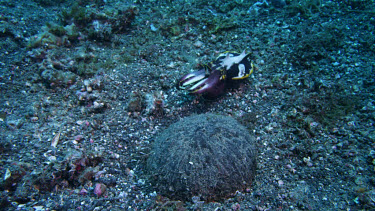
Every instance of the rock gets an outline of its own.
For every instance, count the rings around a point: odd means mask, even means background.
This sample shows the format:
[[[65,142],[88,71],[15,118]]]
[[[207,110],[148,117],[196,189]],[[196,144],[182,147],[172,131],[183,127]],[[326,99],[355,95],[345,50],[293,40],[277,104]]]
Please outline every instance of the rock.
[[[198,48],[202,47],[203,46],[203,42],[199,41],[196,41],[193,45]]]
[[[105,185],[101,183],[97,183],[94,189],[94,194],[98,196],[99,197],[103,195],[106,190],[106,185]]]

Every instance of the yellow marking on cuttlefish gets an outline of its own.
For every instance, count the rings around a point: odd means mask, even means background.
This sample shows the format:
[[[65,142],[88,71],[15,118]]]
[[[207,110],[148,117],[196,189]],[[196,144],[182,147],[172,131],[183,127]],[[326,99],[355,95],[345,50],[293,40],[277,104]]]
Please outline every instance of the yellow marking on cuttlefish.
[[[232,80],[237,80],[244,79],[248,77],[253,73],[255,66],[253,62],[251,62],[251,67],[250,72],[242,77],[233,77]]]

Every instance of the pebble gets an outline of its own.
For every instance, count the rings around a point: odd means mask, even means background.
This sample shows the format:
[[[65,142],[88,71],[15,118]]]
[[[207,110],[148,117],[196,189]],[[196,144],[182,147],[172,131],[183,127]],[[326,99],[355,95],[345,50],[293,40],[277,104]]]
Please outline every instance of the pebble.
[[[5,181],[9,178],[11,177],[11,171],[8,169],[6,169],[6,172],[4,176],[4,181]]]
[[[311,158],[309,157],[305,158],[307,157],[304,157],[303,160],[306,164],[308,167],[312,167],[313,165],[312,161],[311,163]]]
[[[33,206],[34,210],[36,211],[40,211],[45,210],[43,206]]]
[[[84,188],[80,190],[79,194],[82,195],[87,195],[88,191]]]
[[[92,92],[92,88],[93,87],[89,86],[86,88],[87,92],[90,92],[88,93]]]
[[[88,81],[87,79],[83,81],[83,83],[86,87],[90,85],[89,79]]]
[[[171,68],[175,68],[176,64],[175,66],[175,62],[170,62],[167,66],[167,67],[173,69]]]
[[[93,108],[95,109],[99,109],[104,107],[104,103],[95,101],[93,104]]]
[[[73,140],[80,141],[84,138],[83,135],[77,135],[73,138],[75,139]]]
[[[32,117],[29,119],[33,122],[34,122],[38,121],[38,117]]]
[[[203,46],[203,42],[199,41],[196,41],[193,45],[198,48],[202,47]]]
[[[150,24],[150,27],[151,31],[156,32],[158,29],[152,24]]]
[[[95,186],[94,190],[94,194],[98,196],[99,197],[103,195],[106,190],[107,187],[105,187],[107,186],[101,183],[97,183]]]

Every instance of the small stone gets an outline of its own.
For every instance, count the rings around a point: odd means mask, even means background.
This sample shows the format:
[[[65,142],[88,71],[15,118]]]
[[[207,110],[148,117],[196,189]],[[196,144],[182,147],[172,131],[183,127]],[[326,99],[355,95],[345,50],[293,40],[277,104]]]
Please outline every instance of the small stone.
[[[33,122],[34,122],[38,121],[38,117],[32,117],[29,119]]]
[[[83,188],[83,189],[80,190],[79,194],[82,195],[87,195],[88,191],[87,190]]]
[[[173,69],[171,68],[175,68],[176,64],[175,66],[175,62],[170,62],[167,66],[167,67]]]
[[[125,172],[127,175],[127,176],[132,177],[134,176],[134,171],[128,168],[127,169],[126,167]]]
[[[199,41],[196,41],[193,45],[198,48],[202,47],[203,46],[203,42]]]
[[[55,148],[56,148],[57,144],[58,144],[61,133],[62,132],[58,132],[54,137],[51,142],[51,146]]]
[[[339,132],[339,128],[336,127],[332,129],[332,133],[338,133]]]
[[[152,24],[150,24],[150,27],[151,31],[155,32],[159,29],[157,28]]]
[[[316,122],[311,122],[310,124],[310,128],[314,128],[318,126],[318,123]]]
[[[83,82],[86,87],[89,86],[90,83],[89,80],[84,80]]]
[[[8,169],[6,169],[6,172],[4,176],[4,181],[6,181],[11,175],[11,171]]]
[[[101,183],[97,183],[94,189],[94,194],[95,194],[99,197],[103,195],[106,190],[106,185],[105,185]]]
[[[8,127],[12,129],[17,129],[21,128],[24,123],[25,122],[21,119],[13,119],[11,120],[7,120],[7,122],[6,122]]]
[[[33,206],[34,210],[36,211],[40,211],[45,210],[43,206]]]
[[[100,109],[104,107],[104,103],[95,101],[93,104],[93,108],[96,109]]]
[[[311,158],[309,157],[305,157],[304,156],[303,161],[306,163],[310,162]]]
[[[55,162],[57,160],[56,156],[49,156],[48,159],[50,162]]]
[[[111,158],[113,158],[117,159],[121,156],[119,154],[115,153],[114,152],[111,156]]]
[[[92,92],[92,88],[93,87],[89,86],[86,88],[87,92]]]
[[[74,138],[74,140],[79,141],[83,140],[84,136],[83,138],[83,135],[76,135]]]
[[[239,203],[236,203],[231,206],[231,210],[234,211],[241,210],[241,207]]]

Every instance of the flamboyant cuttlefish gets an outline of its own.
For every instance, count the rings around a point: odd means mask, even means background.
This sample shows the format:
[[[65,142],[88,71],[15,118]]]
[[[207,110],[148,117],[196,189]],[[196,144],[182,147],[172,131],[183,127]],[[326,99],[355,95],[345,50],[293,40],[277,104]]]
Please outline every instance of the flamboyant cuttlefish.
[[[249,60],[249,55],[244,50],[241,54],[234,52],[226,52],[222,53],[212,62],[207,65],[200,66],[200,70],[188,74],[182,77],[177,83],[177,89],[183,89],[187,90],[192,94],[203,94],[209,97],[215,97],[221,94],[224,90],[228,82],[229,83],[234,81],[232,80],[239,80],[247,78],[253,72],[254,68],[253,62]]]

